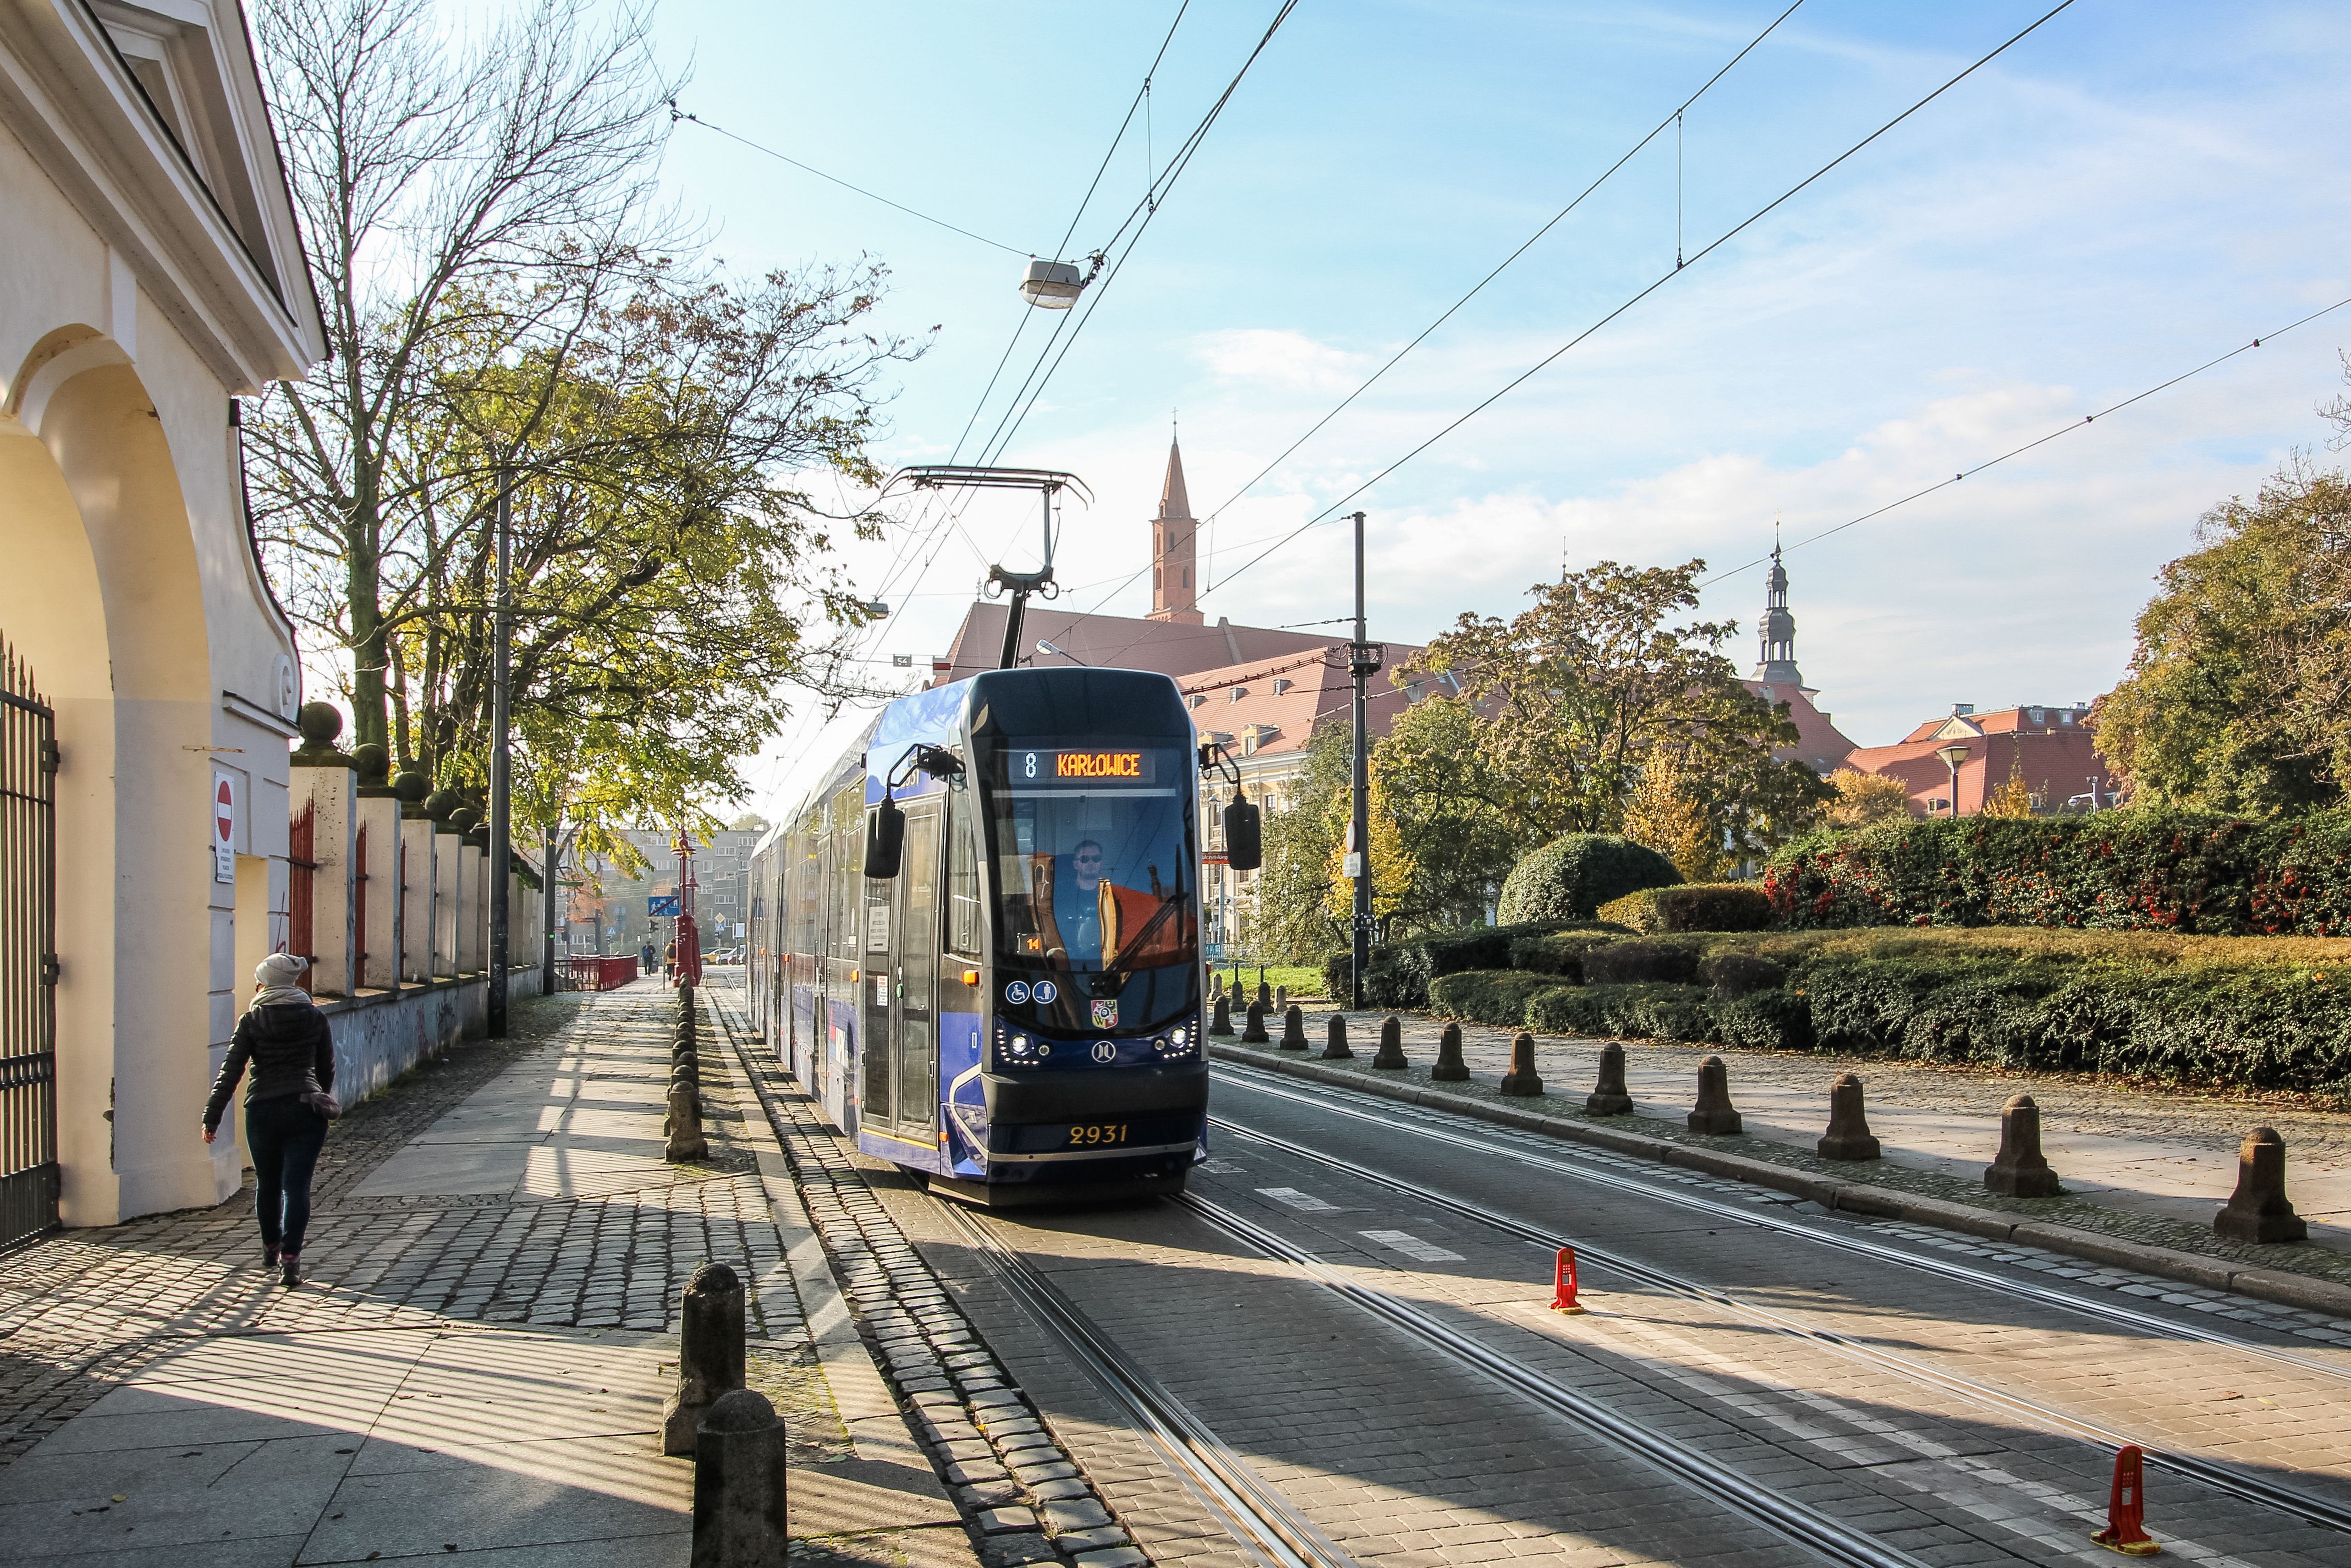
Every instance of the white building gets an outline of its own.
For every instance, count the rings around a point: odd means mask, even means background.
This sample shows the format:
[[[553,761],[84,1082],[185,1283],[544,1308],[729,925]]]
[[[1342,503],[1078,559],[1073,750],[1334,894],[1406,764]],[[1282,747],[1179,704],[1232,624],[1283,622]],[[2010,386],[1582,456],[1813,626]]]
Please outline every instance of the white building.
[[[0,936],[6,995],[7,1113],[35,1114],[46,1002],[55,1001],[55,1150],[50,1165],[0,1171],[9,1207],[38,1201],[57,1183],[65,1223],[80,1226],[224,1200],[240,1183],[236,1143],[203,1144],[199,1113],[260,956],[286,939],[288,757],[300,685],[292,631],[263,580],[241,499],[235,399],[302,372],[324,353],[321,329],[247,33],[234,0],[0,0],[0,528],[10,569],[0,576],[0,632],[54,716],[54,936],[18,923]],[[7,896],[36,894],[40,867],[11,844]],[[37,787],[10,800],[11,826],[39,826]]]

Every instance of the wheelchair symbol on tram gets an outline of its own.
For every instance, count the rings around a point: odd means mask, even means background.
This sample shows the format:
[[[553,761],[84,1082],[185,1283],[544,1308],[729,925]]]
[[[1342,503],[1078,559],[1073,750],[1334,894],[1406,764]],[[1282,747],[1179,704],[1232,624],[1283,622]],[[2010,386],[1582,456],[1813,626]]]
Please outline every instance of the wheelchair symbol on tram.
[[[1031,989],[1027,983],[1016,980],[1008,984],[1006,988],[1006,998],[1008,1003],[1014,1005],[1025,1004],[1029,998]]]

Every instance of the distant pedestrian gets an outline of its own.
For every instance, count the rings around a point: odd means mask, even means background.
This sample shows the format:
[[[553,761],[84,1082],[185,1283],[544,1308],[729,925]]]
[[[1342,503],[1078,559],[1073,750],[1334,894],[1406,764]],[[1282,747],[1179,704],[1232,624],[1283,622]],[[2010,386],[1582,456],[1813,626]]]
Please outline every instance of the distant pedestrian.
[[[648,936],[643,943],[641,950],[641,972],[649,976],[654,965],[655,955],[652,939]]]
[[[664,980],[674,981],[675,976],[678,958],[678,943],[673,939],[668,942],[664,952]]]
[[[264,1268],[281,1268],[284,1286],[296,1287],[311,1204],[310,1182],[331,1117],[340,1113],[332,1093],[335,1065],[332,1040],[326,1019],[297,982],[306,966],[302,958],[274,953],[256,966],[255,1003],[237,1023],[229,1052],[214,1084],[204,1119],[204,1141],[211,1145],[240,1077],[251,1071],[245,1094],[246,1141],[256,1179],[256,1211],[264,1249]]]

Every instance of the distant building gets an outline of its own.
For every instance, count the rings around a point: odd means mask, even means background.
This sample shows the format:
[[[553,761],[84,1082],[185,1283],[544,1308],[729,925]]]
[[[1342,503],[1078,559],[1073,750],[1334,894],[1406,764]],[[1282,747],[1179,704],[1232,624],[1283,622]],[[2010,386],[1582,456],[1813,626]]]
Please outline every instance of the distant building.
[[[649,899],[676,894],[679,880],[674,832],[636,829],[623,834],[648,864],[635,875],[602,856],[589,856],[569,903],[567,946],[572,952],[616,955],[638,951],[650,939],[658,957],[675,933],[673,918],[649,915]],[[750,852],[762,834],[758,831],[726,830],[700,841],[692,857],[697,926],[705,950],[734,945],[743,939],[748,916],[747,868]]]
[[[1957,816],[1980,814],[1991,793],[2016,778],[2022,778],[2038,812],[2053,812],[2072,807],[2096,809],[2115,803],[2116,779],[2096,754],[2087,705],[2023,706],[1979,714],[1971,705],[1957,704],[1948,716],[1922,724],[1896,744],[1855,750],[1849,764],[1859,770],[1900,779],[1909,793],[1911,812],[1919,816],[1952,814],[1953,772],[1940,752],[1956,747],[1966,751],[1957,761]]]
[[[1800,732],[1794,746],[1774,748],[1777,760],[1800,760],[1823,777],[1845,765],[1856,747],[1813,702],[1819,691],[1805,685],[1794,655],[1795,622],[1788,602],[1789,578],[1775,543],[1768,581],[1766,608],[1759,623],[1760,661],[1753,676],[1743,684],[1768,703],[1787,705],[1789,717]]]

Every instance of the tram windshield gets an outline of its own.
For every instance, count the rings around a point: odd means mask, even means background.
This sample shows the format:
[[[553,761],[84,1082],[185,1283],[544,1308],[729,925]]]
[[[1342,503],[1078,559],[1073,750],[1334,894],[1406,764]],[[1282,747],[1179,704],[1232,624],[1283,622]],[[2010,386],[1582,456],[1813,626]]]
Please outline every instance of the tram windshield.
[[[1032,737],[998,743],[982,784],[998,901],[997,955],[1012,970],[1070,972],[1071,1028],[1150,1029],[1192,1007],[1197,956],[1196,859],[1189,818],[1193,758],[1179,747]]]

